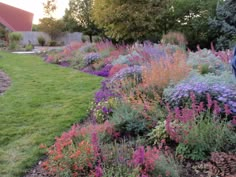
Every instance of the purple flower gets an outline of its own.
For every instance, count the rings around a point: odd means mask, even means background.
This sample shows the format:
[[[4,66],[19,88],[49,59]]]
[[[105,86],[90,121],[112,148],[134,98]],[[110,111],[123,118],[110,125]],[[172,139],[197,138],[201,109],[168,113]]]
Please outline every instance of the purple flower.
[[[102,82],[102,86],[98,92],[96,92],[95,97],[95,102],[96,104],[102,101],[106,101],[113,97],[115,97],[119,96],[115,93],[113,91],[108,85],[109,85],[109,80],[106,80]]]
[[[84,61],[86,65],[87,66],[94,63],[95,62],[100,59],[101,59],[101,57],[99,53],[90,53],[86,55],[85,54]]]
[[[114,65],[108,64],[100,70],[98,71],[94,71],[90,72],[91,74],[103,77],[108,77],[110,71],[113,66]]]
[[[114,81],[118,81],[128,77],[131,76],[135,77],[133,76],[135,76],[139,78],[141,77],[142,67],[137,65],[134,65],[134,66],[126,68],[124,68],[122,69],[111,78],[110,83],[113,83]]]
[[[145,150],[144,146],[140,146],[134,153],[133,156],[132,161],[135,166],[138,166],[144,164],[145,160]]]

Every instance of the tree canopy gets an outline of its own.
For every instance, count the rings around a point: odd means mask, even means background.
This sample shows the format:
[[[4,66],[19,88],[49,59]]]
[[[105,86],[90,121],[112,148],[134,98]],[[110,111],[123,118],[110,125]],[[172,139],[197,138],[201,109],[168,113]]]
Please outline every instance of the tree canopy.
[[[233,47],[236,43],[236,1],[234,0],[227,0],[223,2],[218,4],[216,11],[216,16],[210,20],[210,26],[214,32],[215,33],[217,34],[216,47],[218,49],[227,49]]]

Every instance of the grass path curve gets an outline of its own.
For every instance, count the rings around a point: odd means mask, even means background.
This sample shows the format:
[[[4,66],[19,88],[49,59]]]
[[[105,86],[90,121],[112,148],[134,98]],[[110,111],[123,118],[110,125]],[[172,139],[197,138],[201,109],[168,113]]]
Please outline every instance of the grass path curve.
[[[100,85],[101,78],[89,75],[72,69],[59,67],[55,65],[44,63],[39,57],[27,55],[16,55],[3,52],[0,52],[0,69],[7,73],[12,82],[10,87],[4,94],[0,96],[0,177],[14,177],[23,176],[27,169],[37,162],[42,154],[39,149],[39,145],[42,143],[49,145],[53,143],[55,136],[59,136],[62,132],[67,130],[72,124],[86,117],[86,111],[95,91]]]

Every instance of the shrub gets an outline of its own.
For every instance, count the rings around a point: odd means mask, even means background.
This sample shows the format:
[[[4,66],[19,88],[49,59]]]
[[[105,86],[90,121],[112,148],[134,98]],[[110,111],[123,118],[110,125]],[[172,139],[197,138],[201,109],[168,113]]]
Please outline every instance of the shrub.
[[[25,46],[25,50],[28,51],[32,51],[33,49],[33,45],[31,44],[29,44]]]
[[[113,131],[113,126],[108,122],[100,125],[89,125],[85,127],[73,126],[71,130],[67,132],[63,133],[61,137],[57,137],[55,144],[47,149],[48,158],[42,165],[50,174],[55,175],[55,174],[63,177],[66,176],[88,176],[91,172],[95,170],[96,164],[101,158],[99,143],[99,136],[105,134],[112,135]]]
[[[56,46],[57,45],[57,41],[51,40],[49,42],[49,46]]]
[[[161,140],[169,138],[168,133],[166,131],[166,121],[158,121],[158,125],[154,128],[151,131],[147,136],[148,136],[148,141],[155,145],[160,144],[161,142]]]
[[[99,53],[89,53],[85,55],[84,58],[84,62],[86,66],[93,64],[99,60],[101,59],[101,57]]]
[[[178,167],[175,162],[172,156],[165,156],[160,150],[155,147],[154,148],[148,147],[145,150],[144,146],[139,146],[133,154],[132,158],[131,163],[134,167],[139,169],[141,175],[144,176],[155,176],[168,177],[179,177]]]
[[[214,55],[211,50],[204,49],[196,52],[190,52],[187,61],[188,65],[190,65],[195,69],[199,69],[199,66],[208,66],[208,72],[211,72],[218,73],[218,74],[226,69],[226,64],[222,62],[222,60]]]
[[[80,53],[82,52],[78,51],[74,51],[72,55],[69,60],[70,62],[72,67],[76,69],[81,69],[85,67],[86,66],[84,60],[84,55]]]
[[[43,36],[39,36],[37,39],[39,44],[42,46],[44,46],[46,43],[46,41],[44,37]]]
[[[95,44],[91,43],[86,43],[81,47],[80,46],[79,51],[83,53],[92,53],[96,52],[96,49]]]
[[[135,66],[124,68],[122,69],[118,72],[110,79],[110,83],[112,83],[120,81],[127,78],[131,78],[141,81],[141,77],[142,67],[137,65],[133,65]]]
[[[140,115],[141,110],[139,111],[132,109],[131,105],[126,104],[122,103],[124,104],[117,105],[117,106],[113,111],[113,113],[111,117],[110,116],[110,121],[113,123],[116,130],[121,133],[121,135],[129,135],[133,136],[142,135],[146,133],[148,129],[150,122],[144,118],[143,117],[141,113]]]
[[[215,121],[212,116],[208,116],[210,117],[204,118],[202,117],[198,118],[194,121],[184,125],[183,131],[188,131],[188,133],[183,135],[182,134],[182,139],[181,143],[177,146],[176,153],[179,154],[183,155],[184,157],[189,158],[193,160],[202,160],[209,156],[211,152],[215,152],[217,151],[221,152],[223,150],[227,150],[227,145],[228,147],[230,146],[235,147],[236,143],[235,144],[236,137],[235,133],[228,128],[226,122],[221,122],[217,120]]]
[[[185,34],[183,34],[179,32],[171,32],[167,33],[168,34],[162,36],[161,42],[165,44],[169,44],[182,46],[185,47],[187,43],[187,41],[184,35]]]
[[[9,47],[12,51],[13,50],[17,49],[19,47],[19,43],[21,39],[22,41],[22,34],[21,33],[13,32],[11,33],[9,33],[9,42],[10,40]]]
[[[131,65],[131,64],[129,59],[130,55],[120,55],[117,59],[112,61],[112,65],[123,64]]]
[[[207,111],[205,111],[205,107],[203,102],[196,104],[196,100],[194,94],[191,94],[192,103],[191,108],[185,107],[183,109],[175,108],[174,111],[168,108],[169,113],[167,117],[166,124],[166,130],[172,139],[179,143],[175,152],[182,155],[187,158],[195,160],[203,160],[212,152],[224,150],[228,150],[233,147],[235,147],[235,142],[236,134],[230,129],[228,127],[225,121],[220,118],[219,114],[220,112],[219,107],[216,101],[212,101],[208,96]],[[226,116],[230,114],[227,107],[225,107]],[[212,114],[211,109],[214,109]]]
[[[22,34],[21,33],[13,32],[11,33],[9,33],[9,40],[11,41],[20,42],[18,41],[22,40]]]
[[[83,43],[88,42],[89,42],[89,36],[87,35],[82,35],[82,39],[81,37],[82,42],[85,42]]]
[[[206,95],[209,94],[213,99],[218,101],[223,104],[222,106],[225,104],[229,105],[230,108],[232,112],[236,113],[236,101],[235,80],[231,74],[225,71],[222,75],[218,76],[207,74],[203,76],[200,75],[195,73],[191,73],[189,77],[182,81],[174,87],[170,87],[166,89],[165,88],[164,94],[165,100],[170,103],[171,106],[183,106],[190,98],[190,93],[192,92],[196,95],[198,103],[202,101],[206,103],[206,99],[207,99]]]
[[[3,40],[0,39],[0,49],[2,47],[6,47],[7,46],[7,42]]]

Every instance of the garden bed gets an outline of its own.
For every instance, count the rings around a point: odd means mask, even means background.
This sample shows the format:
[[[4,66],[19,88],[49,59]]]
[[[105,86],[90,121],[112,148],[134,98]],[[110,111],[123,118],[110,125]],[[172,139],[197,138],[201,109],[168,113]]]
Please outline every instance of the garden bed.
[[[147,43],[130,46],[114,46],[111,42],[99,43],[73,43],[60,50],[50,52],[43,58],[46,62],[76,69],[88,73],[106,78],[101,84],[101,89],[94,95],[94,101],[89,108],[91,124],[82,124],[74,125],[68,132],[64,132],[61,137],[57,138],[55,144],[49,147],[44,145],[41,146],[49,157],[32,171],[40,173],[42,166],[50,175],[91,176],[101,177],[120,176],[143,176],[154,177],[158,176],[193,177],[234,176],[236,173],[234,169],[236,162],[236,136],[235,131],[236,117],[236,80],[233,75],[229,62],[232,57],[232,51],[218,51],[199,48],[197,52],[186,51],[180,46]]]

